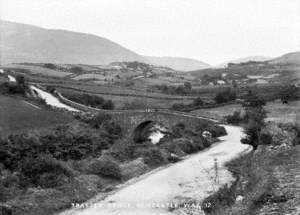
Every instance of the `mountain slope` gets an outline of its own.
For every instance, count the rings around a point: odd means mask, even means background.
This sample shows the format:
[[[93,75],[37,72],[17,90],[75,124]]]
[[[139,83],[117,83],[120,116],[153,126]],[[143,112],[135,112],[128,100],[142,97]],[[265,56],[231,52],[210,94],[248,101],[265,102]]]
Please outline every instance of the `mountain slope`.
[[[41,62],[64,63],[100,64],[107,64],[116,61],[146,61],[143,57],[107,39],[98,36],[62,30],[56,30],[46,29],[30,25],[16,23],[0,20],[0,63],[21,62]]]
[[[161,66],[169,67],[176,70],[185,71],[190,71],[200,69],[208,68],[211,66],[210,65],[204,62],[199,61],[194,59],[177,57],[156,57],[144,56],[151,64]]]
[[[273,59],[269,61],[270,63],[277,64],[296,64],[300,65],[300,52],[291,52],[293,53],[288,53],[281,56]]]
[[[234,64],[242,63],[250,61],[258,61],[258,62],[270,60],[271,59],[270,57],[260,56],[250,56],[248,57],[240,58],[233,60],[227,61],[221,64],[216,66],[217,67],[226,67],[228,63],[236,63]]]

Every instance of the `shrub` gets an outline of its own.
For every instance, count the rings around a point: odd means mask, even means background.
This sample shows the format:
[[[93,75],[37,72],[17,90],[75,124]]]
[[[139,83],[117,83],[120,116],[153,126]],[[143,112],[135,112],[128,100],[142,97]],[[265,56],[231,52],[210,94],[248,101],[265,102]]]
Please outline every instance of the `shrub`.
[[[137,150],[137,157],[143,157],[145,163],[149,165],[150,166],[158,166],[165,162],[162,154],[160,150],[158,148],[152,147],[154,148],[141,148]]]
[[[174,110],[181,111],[186,108],[185,104],[181,103],[176,103],[172,105],[172,109]]]
[[[5,167],[14,170],[18,168],[19,164],[23,162],[26,158],[36,157],[40,154],[48,154],[59,160],[77,160],[92,156],[92,157],[100,155],[103,149],[108,149],[113,144],[115,140],[119,138],[119,131],[110,128],[110,131],[106,126],[107,131],[103,129],[97,131],[82,123],[76,123],[71,125],[61,125],[51,129],[43,130],[40,132],[36,132],[30,131],[22,133],[9,135],[8,137],[0,138],[0,158]]]
[[[107,114],[100,113],[90,118],[86,118],[81,120],[87,123],[93,128],[99,129],[102,128],[110,134],[118,136],[122,135],[121,134],[122,130],[119,124],[113,120],[111,116]]]
[[[293,100],[297,100],[295,99],[299,98],[298,92],[297,88],[293,85],[291,86],[289,86],[280,91],[279,95],[282,102],[283,103],[288,103],[288,101]]]
[[[102,108],[102,109],[109,110],[113,110],[114,108],[114,102],[113,104],[112,100],[107,100],[103,103]]]
[[[89,106],[102,109],[114,109],[114,103],[110,100],[106,100],[102,97],[88,94],[64,94],[67,98],[75,102]]]
[[[177,155],[178,156],[182,156],[186,155],[182,150],[177,144],[175,144],[173,140],[169,140],[171,141],[165,142],[161,145],[159,146],[164,149],[165,149],[169,152]]]
[[[176,138],[182,137],[184,133],[185,129],[185,124],[183,123],[177,123],[176,125],[171,128],[172,132],[172,136]]]
[[[83,72],[83,69],[81,67],[75,66],[76,67],[72,67],[70,68],[70,72],[75,73],[79,73]]]
[[[41,155],[36,158],[28,158],[24,160],[21,164],[20,170],[24,177],[24,180],[30,183],[44,187],[54,187],[62,184],[68,181],[68,177],[73,176],[73,171],[62,162],[57,160],[49,155]],[[67,180],[62,180],[63,177]]]
[[[204,104],[203,100],[199,97],[198,97],[194,99],[192,104],[194,105],[192,106],[200,106]]]
[[[235,184],[230,186],[230,188],[227,184],[222,187],[215,193],[212,195],[208,197],[202,202],[201,209],[206,213],[211,213],[214,211],[218,210],[218,208],[224,207],[232,205],[235,201],[235,188],[236,188]]]
[[[205,121],[202,122],[197,125],[195,130],[199,133],[201,133],[201,134],[205,131],[209,131],[212,135],[212,137],[217,137],[222,136],[227,134],[227,133],[224,127],[217,125],[213,125],[215,124]]]
[[[8,82],[4,82],[6,83],[1,84],[0,89],[1,92],[9,94],[20,94],[24,95],[26,91],[27,88],[23,86],[17,85],[19,84]]]
[[[122,162],[129,160],[131,160],[135,156],[134,152],[135,146],[130,143],[128,143],[118,142],[111,147],[109,151],[109,155],[113,157],[115,159]]]
[[[119,165],[111,159],[110,159],[106,157],[103,157],[98,160],[94,160],[88,167],[88,173],[93,174],[109,177],[117,179],[121,179],[121,171]]]
[[[243,117],[241,115],[240,111],[235,111],[232,115],[228,115],[224,117],[227,123],[233,124],[237,124],[242,122],[243,121]]]
[[[231,101],[236,99],[236,93],[230,89],[227,89],[227,90],[217,93],[214,99],[217,104],[219,104]]]
[[[47,64],[44,64],[45,69],[46,68],[55,70],[57,68],[55,64],[49,63],[45,63]]]

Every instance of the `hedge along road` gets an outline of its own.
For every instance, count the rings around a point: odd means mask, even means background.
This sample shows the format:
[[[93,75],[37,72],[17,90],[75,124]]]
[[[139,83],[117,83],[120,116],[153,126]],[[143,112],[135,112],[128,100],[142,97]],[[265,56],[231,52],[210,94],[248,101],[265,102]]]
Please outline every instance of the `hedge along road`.
[[[222,142],[216,144],[208,149],[191,156],[180,162],[147,174],[134,182],[122,187],[115,192],[113,192],[104,199],[99,201],[91,200],[87,202],[88,207],[84,208],[74,208],[61,213],[61,215],[97,215],[101,214],[106,215],[152,215],[173,214],[168,208],[173,203],[180,203],[180,199],[189,198],[189,197],[200,201],[219,188],[224,184],[232,182],[233,178],[231,174],[224,166],[225,163],[244,152],[250,150],[249,146],[240,143],[240,140],[243,135],[242,128],[238,127],[225,125],[228,135],[221,137]]]

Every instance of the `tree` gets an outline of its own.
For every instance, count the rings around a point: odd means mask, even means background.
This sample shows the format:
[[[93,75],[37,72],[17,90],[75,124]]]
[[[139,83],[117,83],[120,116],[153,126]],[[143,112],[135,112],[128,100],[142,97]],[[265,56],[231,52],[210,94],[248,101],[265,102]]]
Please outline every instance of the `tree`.
[[[26,85],[25,81],[25,77],[22,75],[17,75],[16,78],[17,85],[21,87],[25,87]]]
[[[220,93],[217,93],[214,99],[217,104],[219,104],[231,101],[236,99],[236,93],[229,88],[227,90],[219,92]]]
[[[70,72],[75,73],[79,73],[83,72],[83,69],[81,67],[75,66],[74,68],[73,66],[70,70]]]
[[[112,100],[107,100],[103,103],[102,107],[103,109],[110,110],[114,109],[114,102],[113,104]]]
[[[250,145],[253,147],[253,151],[257,149],[258,145],[262,144],[261,138],[262,130],[265,126],[265,122],[264,121],[266,117],[266,112],[264,108],[263,107],[266,103],[264,100],[256,96],[250,91],[249,91],[244,103],[243,102],[244,111],[245,109],[245,114],[244,119],[246,123],[244,127],[244,131],[246,135],[246,137],[241,139],[241,143]]]
[[[190,82],[184,82],[184,87],[188,93],[189,92],[192,90],[192,86]]]
[[[45,66],[43,67],[55,70],[57,68],[56,65],[55,65],[51,63],[47,63],[43,65]]]
[[[282,102],[282,103],[287,104],[288,102],[289,101],[297,98],[297,88],[293,85],[291,86],[287,86],[289,87],[282,89],[284,90],[281,90],[280,94],[280,98]]]
[[[175,91],[177,94],[185,94],[186,92],[185,87],[181,85],[177,87]]]
[[[200,106],[204,104],[203,100],[199,97],[198,97],[194,99],[193,102],[193,106]]]

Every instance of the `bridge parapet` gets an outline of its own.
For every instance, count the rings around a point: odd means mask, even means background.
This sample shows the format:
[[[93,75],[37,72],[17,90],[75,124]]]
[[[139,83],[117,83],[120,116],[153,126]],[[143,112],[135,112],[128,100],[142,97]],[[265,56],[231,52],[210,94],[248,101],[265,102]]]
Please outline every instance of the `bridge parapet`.
[[[136,127],[137,127],[142,123],[147,121],[156,122],[161,124],[168,128],[170,128],[175,125],[179,123],[183,123],[188,127],[192,127],[202,122],[218,123],[218,121],[210,118],[204,117],[194,114],[182,112],[163,109],[154,109],[132,110],[106,110],[90,107],[70,100],[64,97],[58,92],[56,94],[59,99],[64,103],[74,108],[78,109],[82,111],[94,113],[105,113],[111,115],[114,120],[121,126],[123,131],[127,134],[131,135]]]

